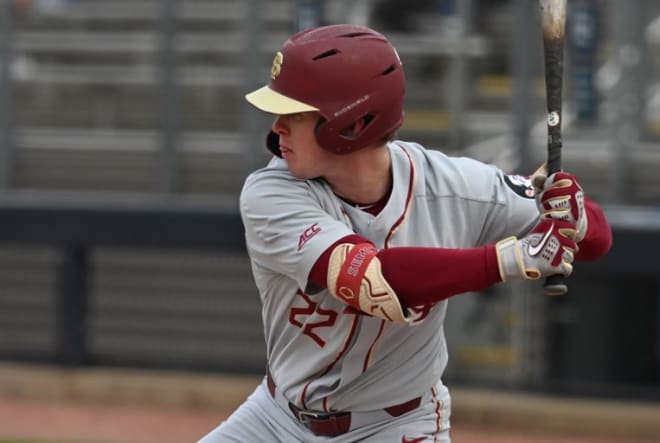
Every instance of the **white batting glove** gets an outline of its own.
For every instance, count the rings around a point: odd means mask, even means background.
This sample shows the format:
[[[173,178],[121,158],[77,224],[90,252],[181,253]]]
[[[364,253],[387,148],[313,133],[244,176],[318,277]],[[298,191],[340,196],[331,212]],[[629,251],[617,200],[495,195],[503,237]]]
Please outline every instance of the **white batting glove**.
[[[566,221],[570,223],[575,224],[577,231],[575,238],[576,242],[582,241],[587,232],[588,222],[585,209],[584,197],[584,193],[575,176],[571,174],[563,172],[558,172],[547,177],[544,175],[536,175],[533,179],[533,184],[536,189],[536,201],[542,218],[548,218]]]
[[[572,264],[577,245],[574,239],[576,232],[574,225],[560,220],[543,219],[521,240],[513,236],[499,241],[496,245],[497,256],[500,275],[503,281],[512,281],[528,279],[533,280],[552,275],[558,275],[569,276],[573,270]]]

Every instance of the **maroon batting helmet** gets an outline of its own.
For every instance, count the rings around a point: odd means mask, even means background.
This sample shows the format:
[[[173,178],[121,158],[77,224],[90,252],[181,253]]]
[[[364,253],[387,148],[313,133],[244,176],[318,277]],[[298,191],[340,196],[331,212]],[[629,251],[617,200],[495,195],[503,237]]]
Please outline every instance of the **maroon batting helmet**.
[[[398,129],[403,121],[404,76],[400,59],[395,49],[383,35],[369,28],[344,24],[313,28],[298,33],[289,38],[273,60],[270,83],[246,95],[246,99],[257,108],[270,113],[280,115],[309,111],[318,111],[322,117],[316,129],[316,139],[321,147],[337,154],[346,154],[374,143]],[[279,155],[278,136],[270,131],[267,143],[270,150]],[[353,130],[353,125],[362,118],[367,123],[357,134]]]

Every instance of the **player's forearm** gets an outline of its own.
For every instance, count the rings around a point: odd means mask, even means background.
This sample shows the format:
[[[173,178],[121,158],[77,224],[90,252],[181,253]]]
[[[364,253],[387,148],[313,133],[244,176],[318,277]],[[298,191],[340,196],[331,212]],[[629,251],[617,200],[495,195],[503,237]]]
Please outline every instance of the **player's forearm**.
[[[588,223],[587,232],[584,239],[579,244],[579,249],[576,255],[576,260],[585,261],[595,260],[605,255],[612,245],[612,235],[611,228],[601,208],[594,202],[585,197],[585,210],[587,215]]]
[[[394,290],[404,306],[417,306],[439,301],[464,292],[483,290],[501,281],[495,249],[493,245],[483,247],[464,249],[406,247],[383,249],[377,254],[382,264],[383,274]]]

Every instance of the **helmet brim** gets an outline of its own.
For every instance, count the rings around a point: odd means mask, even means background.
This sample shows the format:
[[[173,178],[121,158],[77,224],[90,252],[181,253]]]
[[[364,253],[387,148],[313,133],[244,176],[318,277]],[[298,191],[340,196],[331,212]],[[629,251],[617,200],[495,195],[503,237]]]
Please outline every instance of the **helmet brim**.
[[[255,107],[265,112],[278,115],[283,115],[303,112],[318,111],[319,109],[315,107],[286,96],[275,91],[267,85],[245,95],[246,100]]]

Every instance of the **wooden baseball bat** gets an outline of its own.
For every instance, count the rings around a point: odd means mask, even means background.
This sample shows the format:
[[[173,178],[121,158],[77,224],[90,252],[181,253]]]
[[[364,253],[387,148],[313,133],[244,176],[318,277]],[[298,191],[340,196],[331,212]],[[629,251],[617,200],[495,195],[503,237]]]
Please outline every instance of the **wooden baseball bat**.
[[[547,148],[547,161],[548,175],[562,170],[562,134],[561,130],[562,120],[562,97],[564,49],[566,22],[566,0],[540,0],[542,20],[544,51],[545,76],[547,111],[547,129],[548,133]],[[561,295],[567,293],[567,286],[562,275],[554,275],[547,278],[544,284],[544,291],[546,295]]]

